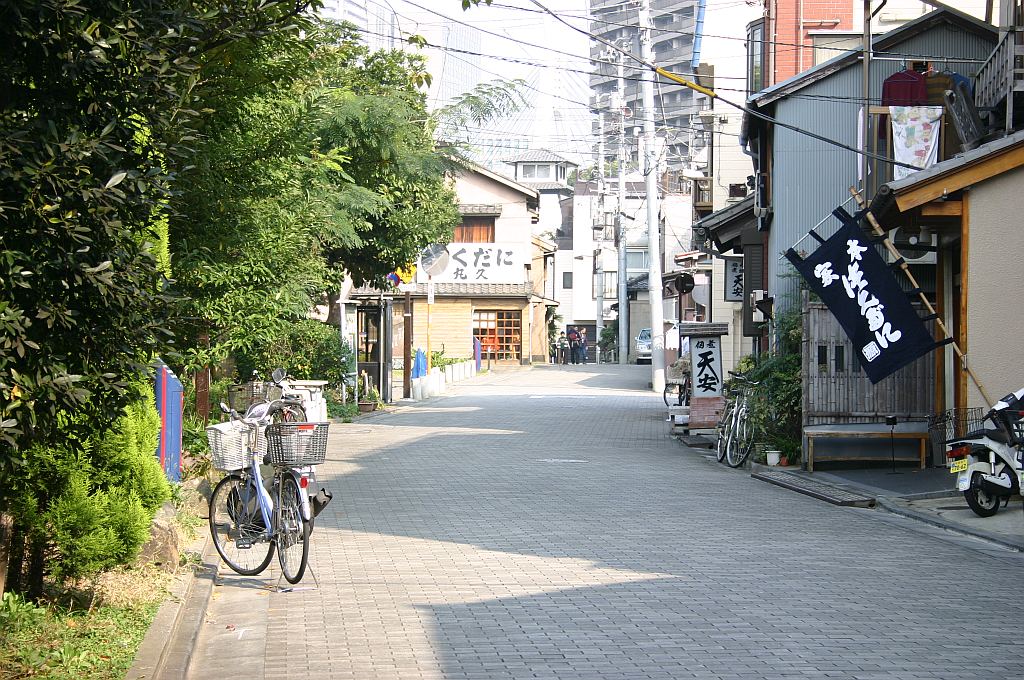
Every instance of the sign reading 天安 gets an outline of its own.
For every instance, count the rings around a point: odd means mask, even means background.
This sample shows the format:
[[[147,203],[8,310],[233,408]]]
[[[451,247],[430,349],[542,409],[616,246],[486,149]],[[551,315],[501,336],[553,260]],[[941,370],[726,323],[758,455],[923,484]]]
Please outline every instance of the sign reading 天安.
[[[517,243],[448,243],[447,250],[449,255],[448,264],[444,271],[431,277],[435,283],[525,283],[525,264],[529,263],[525,247]],[[424,277],[421,282],[426,282]]]
[[[722,392],[721,347],[720,337],[689,337],[689,342],[691,357],[692,385],[692,397],[711,397],[720,396]]]
[[[935,342],[882,258],[853,219],[838,210],[836,216],[845,217],[843,227],[804,260],[791,249],[785,254],[835,316],[852,342],[865,372],[873,384],[935,348]]]
[[[725,273],[724,300],[734,302],[743,301],[743,260],[739,258],[725,258]]]

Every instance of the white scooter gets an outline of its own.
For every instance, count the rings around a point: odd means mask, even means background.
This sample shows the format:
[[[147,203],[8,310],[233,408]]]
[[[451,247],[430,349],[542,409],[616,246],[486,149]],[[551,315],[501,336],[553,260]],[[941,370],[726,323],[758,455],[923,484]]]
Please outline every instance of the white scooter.
[[[1001,502],[1005,506],[1011,495],[1020,494],[1024,479],[1024,387],[999,401],[982,419],[982,427],[949,440],[947,457],[950,462],[950,472],[957,475],[957,490],[963,492],[966,502],[973,512],[982,517],[990,517],[998,512]]]

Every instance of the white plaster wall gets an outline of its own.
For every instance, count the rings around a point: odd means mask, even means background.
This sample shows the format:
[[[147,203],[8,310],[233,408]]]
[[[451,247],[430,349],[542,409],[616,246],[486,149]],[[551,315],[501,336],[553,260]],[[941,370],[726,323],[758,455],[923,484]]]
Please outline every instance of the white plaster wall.
[[[502,204],[502,212],[495,222],[495,242],[517,242],[529,247],[533,230],[532,217],[526,206],[527,195],[478,173],[467,173],[456,177],[456,191],[459,203],[470,204]]]
[[[1021,227],[1019,197],[1024,190],[1024,169],[1018,169],[974,186],[969,192],[969,234],[967,282],[967,352],[970,365],[990,396],[997,399],[1024,386],[1024,352],[1021,347],[1024,336],[1024,304],[1021,300],[1020,282],[1024,273],[1024,231]],[[968,406],[985,406],[984,399],[968,378]]]
[[[562,196],[555,193],[541,193],[539,203],[539,218],[538,223],[532,226],[534,233],[540,235],[547,233],[553,235],[560,226],[562,220],[559,202]]]

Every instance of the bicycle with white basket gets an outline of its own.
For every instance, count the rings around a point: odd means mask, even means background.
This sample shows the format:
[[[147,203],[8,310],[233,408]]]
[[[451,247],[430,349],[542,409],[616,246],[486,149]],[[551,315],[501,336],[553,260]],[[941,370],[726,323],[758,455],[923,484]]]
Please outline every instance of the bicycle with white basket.
[[[315,481],[315,466],[325,461],[329,422],[276,422],[273,402],[252,404],[243,417],[222,403],[221,408],[231,414],[231,421],[206,427],[214,467],[227,473],[215,486],[209,505],[209,524],[215,547],[227,566],[241,575],[255,575],[264,571],[277,551],[282,575],[290,584],[300,582],[307,568],[310,536],[315,518],[331,500],[331,493],[323,488],[311,499],[308,486]],[[260,464],[273,466],[270,479],[265,481],[260,468]]]

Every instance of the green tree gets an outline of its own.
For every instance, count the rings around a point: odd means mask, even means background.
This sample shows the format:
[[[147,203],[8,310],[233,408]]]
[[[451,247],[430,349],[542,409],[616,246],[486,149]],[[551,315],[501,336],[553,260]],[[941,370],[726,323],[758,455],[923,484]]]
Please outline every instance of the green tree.
[[[171,299],[165,294],[160,262],[167,255],[158,247],[174,176],[194,139],[193,120],[200,114],[188,106],[200,85],[197,59],[213,60],[235,41],[272,34],[293,23],[309,3],[251,5],[240,0],[217,3],[114,0],[86,5],[78,0],[21,0],[0,7],[0,48],[4,65],[0,77],[0,257],[0,489],[28,446],[64,440],[61,413],[90,415],[70,421],[83,432],[110,427],[116,413],[138,396],[131,387],[155,355],[168,349]]]
[[[60,528],[93,516],[83,504],[103,505],[103,530],[117,539],[118,560],[126,558],[139,535],[139,518],[151,513],[162,476],[152,471],[152,443],[141,455],[123,459],[125,440],[110,448],[100,444],[128,405],[138,402],[153,357],[172,348],[169,326],[175,311],[164,276],[168,265],[167,220],[176,174],[185,169],[194,141],[196,120],[207,113],[192,105],[204,86],[199,67],[223,57],[236,42],[258,42],[281,33],[299,33],[309,1],[274,3],[132,0],[85,3],[80,0],[16,0],[0,5],[0,193],[0,527],[7,513],[13,514],[17,531],[30,534],[25,556],[39,580],[49,552],[47,537],[62,535]],[[34,486],[30,481],[55,456],[67,462],[53,483]],[[94,555],[103,541],[94,536],[81,543],[81,556]],[[68,529],[67,538],[85,535],[77,529]],[[66,495],[58,495],[58,485],[69,484]],[[115,483],[112,465],[122,472]]]
[[[416,85],[425,81],[422,59],[399,52],[369,53],[348,27],[314,21],[301,35],[289,34],[232,46],[230,51],[202,67],[205,80],[204,104],[215,111],[203,121],[191,170],[180,178],[170,226],[176,280],[188,299],[186,316],[193,322],[180,328],[191,366],[212,365],[234,351],[249,354],[286,337],[289,325],[305,316],[348,271],[360,282],[380,282],[390,271],[411,261],[428,242],[446,240],[457,218],[454,197],[445,180],[446,160],[432,148],[423,97]],[[197,341],[201,332],[210,332],[209,348]]]

